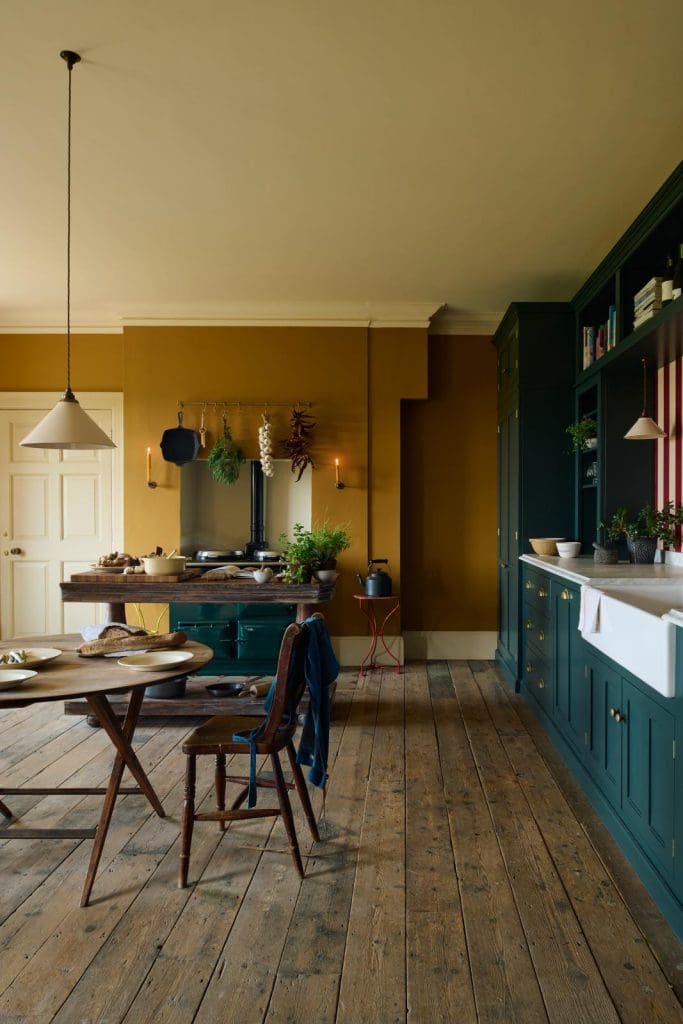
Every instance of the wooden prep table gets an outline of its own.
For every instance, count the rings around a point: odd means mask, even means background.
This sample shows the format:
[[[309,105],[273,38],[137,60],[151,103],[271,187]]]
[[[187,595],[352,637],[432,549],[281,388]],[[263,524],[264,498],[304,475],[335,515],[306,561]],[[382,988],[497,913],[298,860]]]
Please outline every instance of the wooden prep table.
[[[135,574],[80,573],[60,585],[63,602],[98,602],[107,605],[107,622],[125,622],[125,603],[163,603],[167,602],[225,604],[241,603],[266,604],[296,604],[296,621],[301,622],[315,610],[317,606],[330,600],[335,594],[335,583],[286,584],[273,580],[260,585],[251,579],[225,580],[205,580],[198,570],[189,570],[177,577],[150,576]],[[216,697],[206,692],[206,680],[188,680],[185,697],[145,700],[140,710],[141,717],[208,717],[218,714],[254,715],[263,713],[263,699]],[[90,715],[89,705],[82,700],[65,701],[65,714]],[[116,715],[124,714],[125,708],[113,693],[110,700]],[[305,696],[300,707],[305,710]]]

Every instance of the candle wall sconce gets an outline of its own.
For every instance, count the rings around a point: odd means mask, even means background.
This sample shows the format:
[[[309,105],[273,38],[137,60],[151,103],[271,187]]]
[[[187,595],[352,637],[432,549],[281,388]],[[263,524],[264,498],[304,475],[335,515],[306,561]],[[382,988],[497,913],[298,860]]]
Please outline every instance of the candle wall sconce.
[[[148,488],[153,489],[157,487],[156,481],[152,480],[152,460],[151,447],[148,447],[146,454],[146,483]]]
[[[340,478],[340,462],[339,458],[335,458],[335,489],[344,489],[345,485]]]

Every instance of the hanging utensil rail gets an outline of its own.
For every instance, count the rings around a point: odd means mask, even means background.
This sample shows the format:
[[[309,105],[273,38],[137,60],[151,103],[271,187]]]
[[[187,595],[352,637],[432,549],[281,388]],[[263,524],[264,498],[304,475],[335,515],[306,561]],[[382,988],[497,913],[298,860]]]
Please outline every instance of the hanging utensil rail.
[[[201,407],[218,409],[223,408],[257,408],[261,409],[266,408],[270,409],[280,407],[285,408],[301,407],[311,408],[314,402],[308,401],[278,402],[265,401],[257,402],[246,402],[235,400],[208,400],[188,401],[178,400],[178,406],[180,410],[187,407]]]

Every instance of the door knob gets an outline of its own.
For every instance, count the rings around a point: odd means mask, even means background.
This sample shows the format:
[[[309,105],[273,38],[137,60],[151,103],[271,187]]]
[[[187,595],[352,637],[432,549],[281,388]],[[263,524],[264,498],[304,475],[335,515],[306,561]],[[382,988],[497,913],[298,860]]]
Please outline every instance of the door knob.
[[[14,547],[10,549],[10,554],[14,555],[18,555],[23,554],[22,548]]]

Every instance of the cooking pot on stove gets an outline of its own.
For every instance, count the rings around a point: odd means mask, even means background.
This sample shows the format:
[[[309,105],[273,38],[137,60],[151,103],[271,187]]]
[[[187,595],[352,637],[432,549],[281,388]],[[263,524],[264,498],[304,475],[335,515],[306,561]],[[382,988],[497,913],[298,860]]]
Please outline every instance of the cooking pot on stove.
[[[392,580],[391,576],[380,568],[371,572],[373,565],[383,564],[388,566],[388,559],[374,559],[369,562],[368,567],[368,575],[364,580],[361,575],[357,573],[357,578],[361,586],[365,587],[365,593],[367,597],[390,597],[392,594]]]

